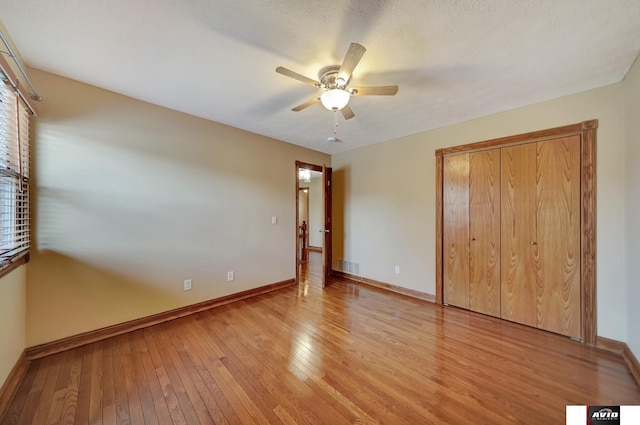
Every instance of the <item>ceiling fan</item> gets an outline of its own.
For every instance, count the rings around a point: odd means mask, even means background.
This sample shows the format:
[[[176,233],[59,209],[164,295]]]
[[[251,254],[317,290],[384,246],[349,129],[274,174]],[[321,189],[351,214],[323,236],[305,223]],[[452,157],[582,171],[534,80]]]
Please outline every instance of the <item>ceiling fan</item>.
[[[323,68],[318,72],[319,81],[317,81],[280,66],[276,68],[276,72],[323,90],[321,94],[300,105],[291,109],[297,112],[319,102],[327,109],[335,112],[340,111],[346,120],[353,118],[355,115],[348,103],[352,96],[383,95],[393,96],[398,92],[398,86],[348,87],[353,71],[366,51],[364,47],[357,43],[351,43],[341,65],[331,65]]]

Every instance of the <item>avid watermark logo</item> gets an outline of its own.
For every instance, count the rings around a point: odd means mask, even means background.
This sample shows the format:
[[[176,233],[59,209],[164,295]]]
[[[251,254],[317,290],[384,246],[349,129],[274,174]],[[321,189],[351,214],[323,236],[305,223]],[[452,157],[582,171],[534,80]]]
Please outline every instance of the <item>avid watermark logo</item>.
[[[588,406],[587,413],[587,425],[598,425],[602,424],[615,425],[620,425],[620,406]]]

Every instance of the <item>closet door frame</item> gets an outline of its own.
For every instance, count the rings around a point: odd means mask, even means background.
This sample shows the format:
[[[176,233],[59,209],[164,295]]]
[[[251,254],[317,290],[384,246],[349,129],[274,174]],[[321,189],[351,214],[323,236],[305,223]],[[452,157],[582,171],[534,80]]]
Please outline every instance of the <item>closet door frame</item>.
[[[596,147],[598,120],[590,120],[570,125],[533,132],[489,140],[436,150],[436,304],[443,304],[443,269],[444,265],[443,250],[443,182],[444,160],[447,155],[479,151],[523,144],[576,135],[581,136],[581,279],[581,342],[595,347],[597,334],[596,295]]]

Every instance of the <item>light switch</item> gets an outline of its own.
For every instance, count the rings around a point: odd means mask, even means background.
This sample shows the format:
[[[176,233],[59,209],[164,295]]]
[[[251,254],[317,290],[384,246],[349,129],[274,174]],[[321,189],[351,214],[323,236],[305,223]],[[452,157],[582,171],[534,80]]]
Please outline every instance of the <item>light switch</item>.
[[[271,221],[272,225],[276,225],[278,223],[278,219],[277,216],[272,216],[272,220]]]

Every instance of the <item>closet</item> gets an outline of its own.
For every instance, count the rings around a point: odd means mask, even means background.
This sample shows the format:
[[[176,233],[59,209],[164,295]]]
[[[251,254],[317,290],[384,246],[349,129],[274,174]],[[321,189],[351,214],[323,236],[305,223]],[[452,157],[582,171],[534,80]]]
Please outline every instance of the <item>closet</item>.
[[[595,167],[595,139],[597,124],[596,120],[568,126],[445,149],[436,151],[437,191],[436,302],[446,304],[561,334],[593,344],[595,340]]]

